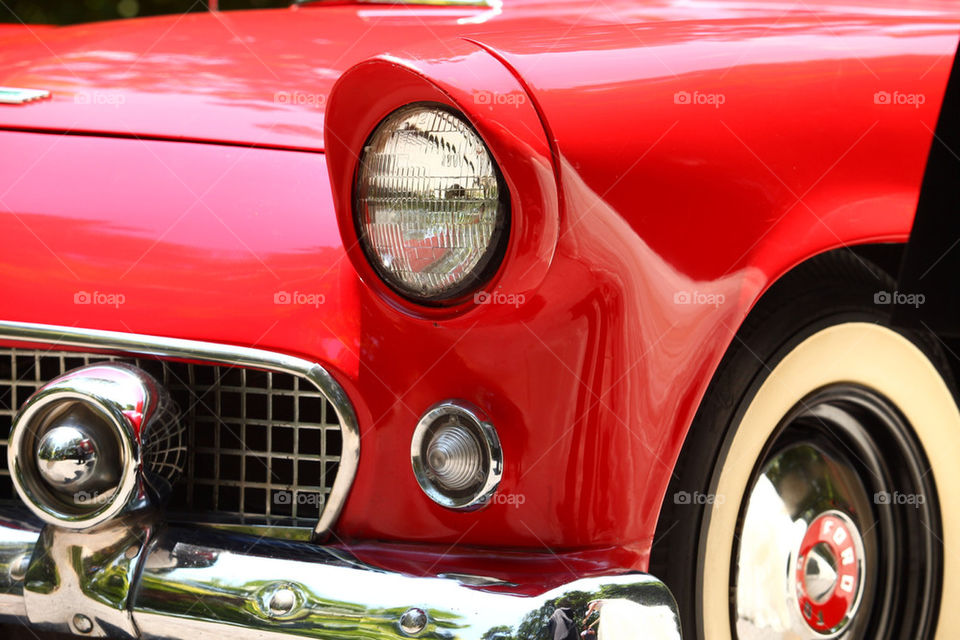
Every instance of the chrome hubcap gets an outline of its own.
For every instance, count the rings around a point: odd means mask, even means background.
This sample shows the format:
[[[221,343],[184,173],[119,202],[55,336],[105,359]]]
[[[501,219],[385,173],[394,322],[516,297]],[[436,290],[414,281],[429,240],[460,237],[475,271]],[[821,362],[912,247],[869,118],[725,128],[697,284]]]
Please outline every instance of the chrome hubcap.
[[[842,385],[815,393],[786,417],[773,435],[759,464],[743,506],[731,575],[736,636],[741,640],[855,640],[880,637],[900,637],[901,630],[910,630],[910,637],[925,638],[932,630],[936,609],[941,552],[938,541],[939,522],[935,490],[925,475],[926,464],[908,426],[883,399],[860,387]],[[897,508],[889,497],[895,491],[925,498]]]

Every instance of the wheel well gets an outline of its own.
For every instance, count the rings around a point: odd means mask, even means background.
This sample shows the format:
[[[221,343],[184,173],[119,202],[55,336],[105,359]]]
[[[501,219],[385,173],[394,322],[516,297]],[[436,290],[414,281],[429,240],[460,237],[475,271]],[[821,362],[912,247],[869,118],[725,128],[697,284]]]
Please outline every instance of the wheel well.
[[[923,302],[919,304],[896,304],[892,310],[895,325],[934,332],[940,337],[949,336],[960,337],[960,290],[956,286],[956,277],[960,270],[960,251],[956,250],[960,233],[960,218],[956,214],[960,201],[960,191],[956,185],[956,177],[960,164],[960,159],[954,150],[960,147],[960,70],[960,55],[955,55],[928,157],[910,237],[903,259],[898,281],[899,290]]]
[[[904,253],[906,247],[906,243],[877,243],[853,246],[845,249],[878,267],[888,274],[892,280],[897,280],[899,275]]]
[[[668,584],[692,612],[699,605],[697,585],[685,564],[676,560],[679,553],[690,555],[692,549],[700,549],[703,558],[709,556],[701,545],[705,529],[712,516],[710,502],[696,503],[676,497],[698,491],[708,498],[725,495],[726,490],[716,489],[719,469],[734,439],[730,437],[763,381],[767,371],[805,339],[828,326],[862,322],[863,328],[847,329],[841,344],[857,345],[857,336],[868,336],[878,326],[890,333],[892,306],[877,300],[877,293],[895,291],[906,244],[874,243],[825,251],[800,263],[776,279],[749,312],[718,366],[686,436],[662,505],[654,543],[661,547],[651,554],[651,570]],[[952,383],[957,357],[947,363],[938,337],[925,330],[897,332],[917,346],[927,359],[916,366],[928,373],[927,362],[931,361],[951,392],[956,388]],[[819,354],[821,360],[834,356],[835,345]],[[774,398],[784,390],[774,385]],[[714,567],[705,574],[718,575]],[[687,617],[687,627],[694,621]]]
[[[778,278],[757,302],[755,309],[774,291],[789,287],[789,276],[813,260],[817,260],[832,254],[850,253],[869,265],[878,268],[898,284],[898,290],[902,291],[900,284],[908,243],[870,243],[831,250],[809,258]],[[912,315],[908,321],[901,322],[904,318],[897,308],[893,314],[893,324],[903,329],[921,334],[936,347],[939,352],[944,354],[942,365],[947,367],[953,380],[960,380],[960,336],[953,333],[941,333],[928,324],[919,324]]]

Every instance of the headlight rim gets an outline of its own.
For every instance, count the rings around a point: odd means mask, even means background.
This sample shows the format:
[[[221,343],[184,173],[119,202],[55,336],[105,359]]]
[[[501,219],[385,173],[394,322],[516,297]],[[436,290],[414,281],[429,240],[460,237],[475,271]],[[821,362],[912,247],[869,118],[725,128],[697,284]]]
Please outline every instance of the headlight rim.
[[[496,281],[506,262],[506,258],[511,241],[512,221],[513,216],[511,192],[494,152],[467,114],[450,104],[429,100],[419,100],[401,105],[391,110],[376,122],[367,134],[354,167],[351,183],[350,207],[353,229],[359,249],[372,272],[388,291],[405,303],[411,303],[423,309],[441,310],[462,307],[473,301],[476,293]],[[382,265],[372,248],[366,241],[360,214],[360,192],[359,183],[364,166],[363,158],[373,138],[390,118],[401,112],[420,108],[433,109],[446,112],[456,118],[477,136],[490,158],[497,182],[499,200],[497,229],[489,247],[481,260],[482,266],[476,269],[455,288],[433,296],[419,295],[399,285]]]

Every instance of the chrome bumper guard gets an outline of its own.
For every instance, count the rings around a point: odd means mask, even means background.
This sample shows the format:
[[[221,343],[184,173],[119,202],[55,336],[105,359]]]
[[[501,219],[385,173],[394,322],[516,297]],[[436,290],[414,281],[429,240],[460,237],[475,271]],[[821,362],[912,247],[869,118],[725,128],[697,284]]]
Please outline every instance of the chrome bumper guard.
[[[579,617],[587,602],[599,600],[598,640],[679,640],[681,636],[675,601],[663,582],[644,574],[581,579],[536,597],[513,595],[470,586],[461,579],[415,577],[382,571],[364,564],[340,550],[304,542],[269,540],[218,531],[155,526],[156,517],[145,514],[84,533],[35,524],[29,519],[0,519],[0,623],[22,622],[37,630],[66,632],[94,637],[195,640],[235,640],[301,637],[329,640],[400,640],[413,637],[434,640],[555,640],[548,633],[551,615],[567,600]]]

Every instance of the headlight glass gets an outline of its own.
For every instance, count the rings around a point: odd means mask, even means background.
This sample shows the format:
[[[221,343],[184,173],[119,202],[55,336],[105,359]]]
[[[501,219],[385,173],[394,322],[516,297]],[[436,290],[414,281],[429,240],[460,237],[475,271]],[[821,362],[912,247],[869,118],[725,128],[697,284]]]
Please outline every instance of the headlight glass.
[[[473,128],[459,116],[440,105],[416,104],[397,110],[381,122],[365,146],[357,176],[355,211],[358,233],[366,255],[381,278],[402,295],[419,302],[439,302],[455,299],[481,287],[498,267],[504,253],[509,221],[508,194],[490,152]]]

